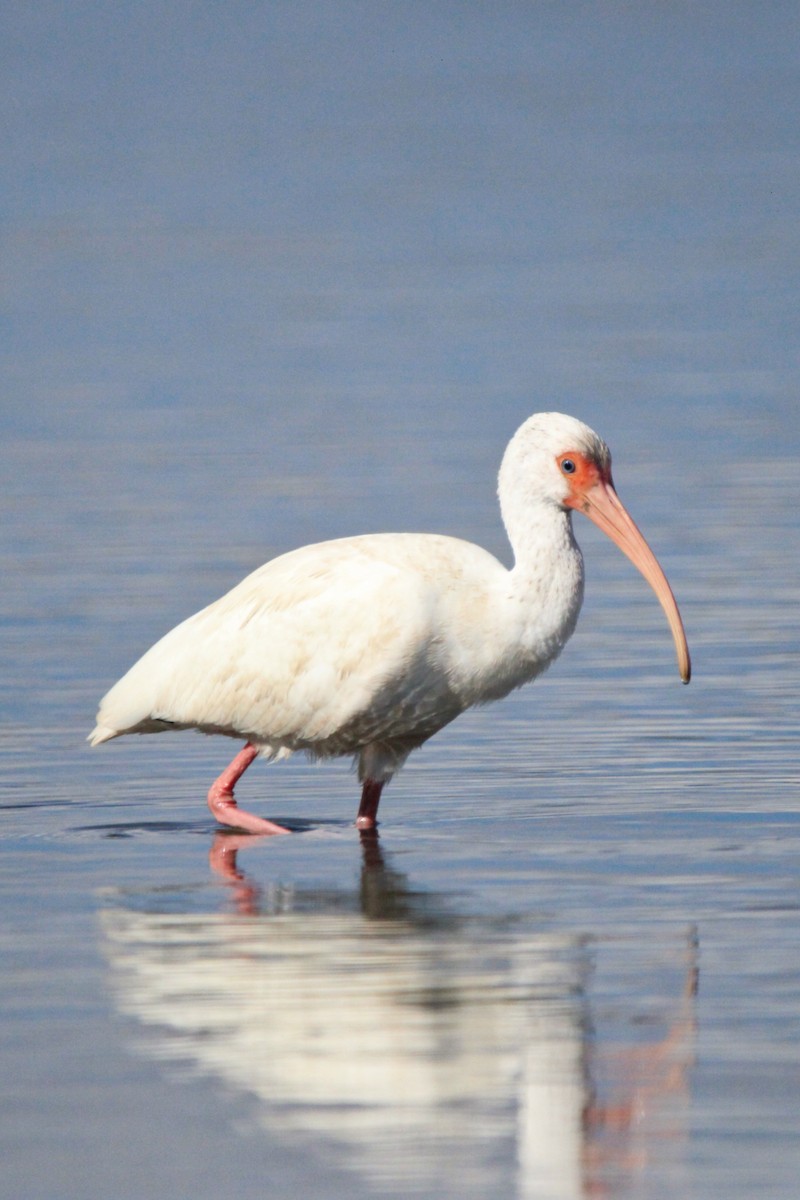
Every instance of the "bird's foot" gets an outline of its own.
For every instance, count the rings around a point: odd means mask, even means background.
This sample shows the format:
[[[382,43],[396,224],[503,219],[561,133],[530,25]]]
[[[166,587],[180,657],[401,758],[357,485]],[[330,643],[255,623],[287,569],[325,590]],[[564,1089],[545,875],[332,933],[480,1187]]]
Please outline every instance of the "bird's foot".
[[[244,772],[257,756],[258,752],[257,748],[248,742],[236,756],[224,772],[213,783],[207,797],[209,807],[213,815],[222,825],[254,834],[265,835],[288,834],[290,830],[239,808],[234,797],[233,790],[234,786]]]
[[[290,830],[278,824],[241,809],[234,798],[232,790],[219,787],[215,783],[208,794],[209,809],[219,823],[225,826],[245,831],[252,834],[266,835],[289,834]]]

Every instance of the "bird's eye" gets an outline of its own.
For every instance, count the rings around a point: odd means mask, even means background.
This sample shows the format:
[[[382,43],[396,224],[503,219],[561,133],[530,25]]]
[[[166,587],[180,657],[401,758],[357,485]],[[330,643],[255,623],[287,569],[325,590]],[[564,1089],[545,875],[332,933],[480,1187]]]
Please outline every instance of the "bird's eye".
[[[573,474],[576,470],[576,465],[573,459],[567,457],[567,458],[562,459],[560,464],[562,471],[566,474]]]

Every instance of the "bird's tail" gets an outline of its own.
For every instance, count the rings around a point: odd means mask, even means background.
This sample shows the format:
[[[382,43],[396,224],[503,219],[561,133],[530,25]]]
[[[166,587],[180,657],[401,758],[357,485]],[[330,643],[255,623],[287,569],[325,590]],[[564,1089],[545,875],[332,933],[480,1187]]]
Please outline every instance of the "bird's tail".
[[[121,731],[98,724],[88,736],[87,739],[91,746],[95,746],[119,736]]]

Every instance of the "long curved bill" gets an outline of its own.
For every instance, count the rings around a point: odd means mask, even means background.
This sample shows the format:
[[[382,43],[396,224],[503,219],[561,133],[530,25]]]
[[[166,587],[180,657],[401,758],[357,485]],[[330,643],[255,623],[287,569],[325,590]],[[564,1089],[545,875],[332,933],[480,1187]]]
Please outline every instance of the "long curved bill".
[[[683,683],[689,683],[691,676],[691,661],[684,628],[677,604],[664,572],[642,534],[619,499],[610,481],[600,479],[583,492],[577,507],[615,543],[637,568],[652,587],[664,611],[670,626],[676,650],[680,675]]]

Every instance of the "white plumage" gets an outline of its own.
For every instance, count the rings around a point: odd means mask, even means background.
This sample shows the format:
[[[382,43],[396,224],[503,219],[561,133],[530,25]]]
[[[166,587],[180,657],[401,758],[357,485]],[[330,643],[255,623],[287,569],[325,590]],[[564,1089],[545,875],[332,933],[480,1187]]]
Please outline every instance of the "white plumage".
[[[258,752],[273,759],[301,749],[316,756],[357,755],[364,788],[358,825],[373,827],[381,789],[411,751],[469,707],[499,698],[539,674],[554,660],[574,630],[583,593],[582,557],[572,534],[571,509],[580,508],[614,538],[653,584],[672,624],[684,679],[688,680],[689,660],[677,607],[659,566],[612,490],[608,447],[583,423],[561,414],[536,414],[523,425],[509,444],[500,470],[499,499],[516,562],[510,571],[485,550],[461,540],[437,535],[395,533],[348,538],[304,547],[265,564],[217,601],[177,626],[156,643],[103,698],[90,742],[94,745],[125,734],[188,728],[246,739],[247,746],[210,790],[208,803],[220,821],[256,832],[278,832],[280,827],[240,810],[233,799],[233,785]]]

